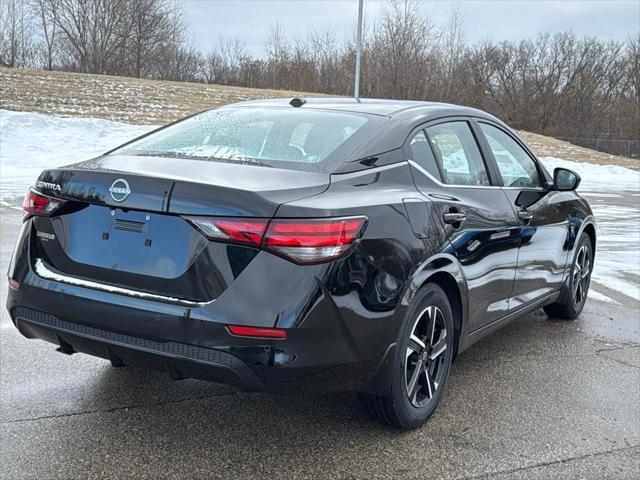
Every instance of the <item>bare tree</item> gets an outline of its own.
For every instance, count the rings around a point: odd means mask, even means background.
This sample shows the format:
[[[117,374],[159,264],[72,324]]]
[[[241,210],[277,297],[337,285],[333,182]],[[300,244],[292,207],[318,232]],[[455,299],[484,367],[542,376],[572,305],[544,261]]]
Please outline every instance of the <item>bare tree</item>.
[[[71,68],[84,72],[95,73],[116,73],[116,68],[119,64],[119,58],[118,53],[122,51],[127,39],[126,28],[127,15],[124,15],[129,0],[59,0],[59,5],[55,12],[57,22],[64,37],[63,45],[66,49]]]
[[[369,68],[377,73],[373,78],[370,71],[363,77],[377,84],[370,89],[375,96],[396,96],[400,98],[423,98],[426,93],[430,72],[428,68],[429,60],[437,46],[438,34],[430,21],[419,13],[419,3],[414,0],[391,0],[374,32],[370,46],[367,50]]]
[[[228,39],[220,38],[218,44],[206,57],[204,71],[205,79],[206,83],[228,84],[240,83],[240,71],[243,60],[246,56],[243,43],[238,38]]]
[[[162,79],[185,81],[201,81],[203,77],[203,66],[204,62],[199,52],[192,46],[188,40],[184,12],[182,4],[173,4],[170,11],[169,20],[170,25],[161,48],[161,51],[154,63],[154,77]]]
[[[33,37],[32,20],[28,6],[25,0],[3,0],[0,3],[0,63],[10,67],[28,67],[33,66],[35,49],[34,50]]]
[[[464,55],[465,46],[464,43],[464,17],[459,5],[457,5],[451,10],[448,21],[442,36],[443,44],[443,49],[442,56],[444,64],[444,70],[442,78],[444,83],[443,99],[449,102],[452,88],[455,81],[455,74]]]
[[[58,33],[57,16],[58,0],[31,0],[31,7],[35,15],[43,40],[44,65],[47,70],[52,70],[57,48],[57,31]]]
[[[344,73],[340,65],[343,54],[343,50],[339,44],[334,31],[329,29],[322,32],[318,30],[313,30],[307,40],[305,47],[309,60],[315,67],[313,87],[312,91],[321,91],[328,92],[339,87]]]
[[[265,44],[267,55],[267,67],[271,75],[274,88],[285,88],[287,81],[287,70],[290,52],[290,48],[283,29],[277,21],[272,27],[267,36]]]
[[[172,18],[174,11],[171,3],[167,0],[127,0],[127,25],[128,39],[125,52],[131,57],[133,75],[139,78],[149,73],[150,66],[158,56],[159,50],[166,42],[167,38],[171,36],[172,24]]]

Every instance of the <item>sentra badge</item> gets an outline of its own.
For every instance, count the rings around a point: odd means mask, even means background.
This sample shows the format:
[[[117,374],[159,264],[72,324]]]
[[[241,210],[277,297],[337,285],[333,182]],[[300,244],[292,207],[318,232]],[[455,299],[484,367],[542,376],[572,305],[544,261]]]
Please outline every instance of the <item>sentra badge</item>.
[[[47,189],[55,191],[61,191],[61,186],[58,184],[41,181],[37,181],[37,187],[40,188]]]

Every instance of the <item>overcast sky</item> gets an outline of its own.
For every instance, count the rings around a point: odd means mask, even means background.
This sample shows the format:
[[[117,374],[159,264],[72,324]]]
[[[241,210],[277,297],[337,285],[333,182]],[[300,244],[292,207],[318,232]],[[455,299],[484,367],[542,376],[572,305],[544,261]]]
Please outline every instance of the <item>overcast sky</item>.
[[[585,0],[581,1],[543,0],[478,0],[446,1],[422,0],[419,8],[437,24],[444,23],[453,6],[459,5],[464,15],[465,37],[468,42],[473,43],[487,39],[499,41],[532,37],[543,32],[555,32],[571,29],[578,35],[591,35],[606,39],[624,40],[640,31],[640,0]],[[332,29],[340,40],[348,38],[354,34],[357,20],[357,0],[185,0],[185,7],[190,32],[196,46],[203,51],[209,50],[219,37],[236,37],[244,43],[247,53],[259,56],[264,56],[264,40],[271,27],[278,21],[289,37],[304,36],[314,28],[321,30]],[[368,24],[373,23],[385,6],[385,1],[365,0],[365,17]]]

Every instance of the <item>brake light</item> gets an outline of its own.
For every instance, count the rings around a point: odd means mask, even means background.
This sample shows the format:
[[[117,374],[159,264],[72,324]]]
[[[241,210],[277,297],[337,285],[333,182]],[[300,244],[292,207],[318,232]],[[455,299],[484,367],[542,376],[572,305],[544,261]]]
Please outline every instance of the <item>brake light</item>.
[[[262,243],[263,248],[288,258],[299,264],[309,264],[325,262],[336,259],[348,253],[360,238],[366,223],[366,217],[349,217],[345,218],[313,219],[300,220],[274,219],[270,223]]]
[[[347,254],[360,238],[368,219],[363,216],[338,218],[308,219],[250,219],[219,217],[204,217],[186,216],[185,219],[191,223],[207,237],[211,240],[255,246],[277,254],[299,264],[311,264],[331,261]]]
[[[51,214],[64,203],[64,201],[43,195],[31,188],[26,193],[23,203],[24,220],[34,215],[42,215],[46,216]]]
[[[201,217],[184,217],[190,222],[198,228],[208,238],[213,240],[252,245],[258,247],[260,246],[268,221],[265,219],[244,219]]]

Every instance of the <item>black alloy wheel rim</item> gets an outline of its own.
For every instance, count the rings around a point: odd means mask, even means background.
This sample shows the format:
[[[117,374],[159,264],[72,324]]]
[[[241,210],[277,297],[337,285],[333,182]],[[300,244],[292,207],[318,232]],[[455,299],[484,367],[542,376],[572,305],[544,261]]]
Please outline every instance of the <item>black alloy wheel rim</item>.
[[[410,402],[414,407],[424,407],[432,400],[446,379],[447,337],[448,333],[444,316],[441,310],[435,306],[429,306],[418,315],[413,325],[406,352],[405,363],[405,382],[407,395]]]

